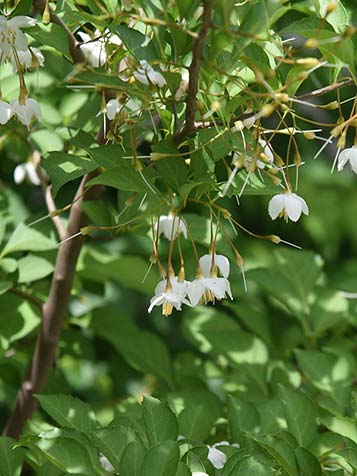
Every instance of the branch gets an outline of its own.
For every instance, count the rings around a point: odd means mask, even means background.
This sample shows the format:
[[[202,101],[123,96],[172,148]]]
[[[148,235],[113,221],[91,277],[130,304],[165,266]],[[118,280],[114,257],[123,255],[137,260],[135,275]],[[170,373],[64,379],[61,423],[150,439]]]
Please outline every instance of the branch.
[[[31,416],[37,405],[34,395],[43,389],[54,361],[58,342],[70,299],[72,286],[78,257],[85,237],[79,236],[61,244],[57,257],[48,300],[42,307],[43,317],[32,360],[22,385],[18,393],[14,408],[4,430],[3,435],[17,437],[21,434],[24,424]],[[86,183],[94,176],[95,171],[83,178],[76,195],[77,200],[72,207],[69,219],[69,224],[66,234],[67,238],[79,232],[80,228],[86,226],[88,222],[86,217],[81,208],[83,201],[83,194]],[[88,199],[97,199],[103,187],[93,187],[85,194]]]
[[[51,22],[56,24],[60,26],[64,30],[67,35],[70,54],[74,63],[85,63],[86,61],[82,50],[78,47],[78,43],[75,37],[72,32],[63,21],[63,20],[54,13],[50,7],[49,9]],[[42,15],[46,7],[46,0],[34,0],[33,3],[34,8]]]
[[[42,306],[42,320],[33,355],[27,372],[17,396],[14,407],[5,427],[3,435],[17,438],[21,433],[24,425],[36,409],[37,403],[33,395],[42,390],[46,382],[54,361],[62,327],[70,300],[77,262],[85,237],[80,235],[75,238],[62,242],[58,252],[49,295],[47,302]],[[82,210],[86,183],[98,173],[95,171],[84,176],[78,189],[72,205],[67,228],[64,239],[69,238],[78,233],[80,229],[88,224],[87,218]],[[62,27],[67,34],[71,55],[74,63],[86,62],[82,52],[77,46],[77,43],[72,33],[60,18],[51,11],[51,21]],[[95,186],[86,191],[85,195],[86,199],[96,200],[104,187]],[[42,13],[46,5],[45,0],[34,0],[33,4],[36,9]],[[97,136],[97,142],[102,145],[105,139],[104,124]],[[52,207],[51,203],[47,204]]]
[[[178,144],[187,136],[193,132],[195,128],[194,124],[194,120],[197,108],[196,102],[199,84],[200,69],[202,62],[202,54],[204,43],[210,27],[213,7],[215,0],[204,0],[204,6],[202,18],[203,20],[198,36],[193,46],[192,59],[189,69],[189,81],[186,102],[186,110],[185,123],[182,129],[174,135],[174,141]]]
[[[352,79],[344,81],[343,81],[339,83],[334,83],[325,87],[312,91],[312,92],[296,96],[297,99],[305,99],[307,98],[320,96],[337,89],[355,84],[355,81]]]
[[[16,295],[33,304],[36,306],[42,311],[43,301],[30,294],[19,289],[14,287],[11,288],[7,290],[12,293]]]

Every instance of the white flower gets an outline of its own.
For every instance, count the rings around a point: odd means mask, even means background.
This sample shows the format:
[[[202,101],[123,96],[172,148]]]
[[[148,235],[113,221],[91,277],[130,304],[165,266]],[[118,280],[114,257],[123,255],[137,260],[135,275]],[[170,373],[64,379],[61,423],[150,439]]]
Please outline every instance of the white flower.
[[[4,125],[5,124],[9,121],[12,116],[12,110],[10,104],[0,100],[0,124]]]
[[[337,168],[340,172],[344,167],[348,161],[349,161],[351,168],[353,172],[357,173],[357,147],[353,146],[353,147],[345,149],[339,154],[338,160],[338,164]]]
[[[40,66],[41,68],[44,64],[44,57],[41,51],[37,48],[32,47],[22,51],[21,50],[17,51],[17,59],[12,53],[10,56],[10,60],[13,66],[14,73],[18,72],[19,67],[18,69],[19,63],[24,70],[32,68],[30,67],[35,67]]]
[[[83,42],[80,47],[87,61],[94,67],[99,67],[104,65],[107,59],[107,55],[105,49],[105,44],[102,37],[92,40],[90,36],[86,33],[82,32],[77,32]],[[100,35],[99,31],[95,31],[94,35]]]
[[[160,236],[163,233],[168,240],[172,240],[176,239],[177,235],[180,233],[182,233],[186,239],[187,237],[187,229],[185,224],[180,217],[172,215],[167,216],[162,214],[159,218],[159,223],[155,223],[154,227],[154,231],[156,234],[159,227],[159,232]]]
[[[114,468],[110,462],[107,457],[100,453],[99,460],[100,464],[104,470],[109,471],[114,471]]]
[[[109,120],[113,120],[123,107],[123,105],[119,103],[119,100],[117,99],[113,99],[109,100],[106,106],[106,113],[107,117]]]
[[[35,118],[41,121],[41,111],[39,103],[34,99],[28,97],[25,101],[25,104],[20,104],[18,100],[11,100],[10,104],[13,114],[17,116],[18,120],[26,126],[29,127],[31,120]]]
[[[40,185],[40,180],[36,170],[36,168],[32,162],[28,162],[21,164],[17,165],[14,171],[14,175],[13,175],[15,184],[19,184],[21,183],[25,180],[26,176],[32,184],[36,186]]]
[[[209,447],[208,458],[208,459],[216,469],[222,469],[224,466],[227,460],[227,456],[221,451],[215,448],[225,442],[221,442],[223,443],[217,443],[215,444],[211,447]]]
[[[296,194],[289,192],[285,192],[287,193],[278,194],[273,197],[270,201],[268,210],[270,217],[274,220],[279,216],[283,216],[287,222],[289,219],[295,222],[299,219],[302,213],[309,215],[309,209],[304,199]]]
[[[200,276],[193,281],[192,281],[187,290],[187,294],[190,301],[190,305],[194,307],[200,303],[205,304],[209,302],[215,302],[216,298],[218,300],[224,299],[227,293],[232,300],[233,298],[231,291],[230,284],[227,278],[222,277],[206,277]]]
[[[222,255],[214,254],[214,264],[224,278],[228,278],[230,270],[230,264],[228,258]],[[211,273],[212,261],[212,253],[203,256],[199,259],[199,263],[204,276],[205,277],[210,277]]]
[[[151,300],[148,310],[150,314],[154,306],[163,306],[162,313],[165,317],[171,315],[173,308],[180,310],[183,303],[188,304],[187,300],[185,299],[187,292],[188,287],[190,283],[187,281],[179,281],[177,277],[171,277],[173,278],[165,279],[161,280],[157,285],[155,289],[155,294]]]
[[[182,79],[180,83],[179,87],[175,94],[175,100],[178,101],[182,98],[183,95],[187,93],[188,86],[189,82],[189,72],[186,68],[182,74]]]
[[[209,476],[207,473],[203,472],[194,472],[193,471],[192,476]]]
[[[151,84],[156,85],[161,88],[166,85],[166,81],[162,74],[154,70],[150,64],[145,60],[141,60],[138,69],[134,72],[134,76],[137,80],[143,84],[147,85]]]
[[[4,63],[12,52],[14,47],[18,51],[28,50],[27,42],[25,34],[21,30],[21,28],[25,28],[33,26],[36,24],[36,20],[30,17],[24,16],[19,16],[9,19],[3,16],[0,16],[0,64]]]
[[[263,150],[263,154],[266,156],[267,162],[258,160],[257,162],[257,166],[260,168],[264,168],[267,164],[268,163],[273,163],[274,161],[274,157],[271,146],[263,139],[260,138],[259,140],[259,144],[262,146]]]

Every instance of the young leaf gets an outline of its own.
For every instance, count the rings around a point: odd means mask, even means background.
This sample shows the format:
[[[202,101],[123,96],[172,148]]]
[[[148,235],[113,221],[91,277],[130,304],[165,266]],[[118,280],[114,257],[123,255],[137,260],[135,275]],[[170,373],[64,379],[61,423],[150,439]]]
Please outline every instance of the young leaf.
[[[153,446],[158,443],[161,443],[167,440],[176,440],[178,435],[178,425],[176,417],[172,411],[157,399],[149,396],[145,396],[143,402],[143,419],[148,439],[149,445]]]
[[[69,395],[37,395],[37,398],[41,406],[58,424],[67,428],[71,428],[83,431],[87,431],[95,428],[96,424],[96,421],[94,413],[89,404]]]

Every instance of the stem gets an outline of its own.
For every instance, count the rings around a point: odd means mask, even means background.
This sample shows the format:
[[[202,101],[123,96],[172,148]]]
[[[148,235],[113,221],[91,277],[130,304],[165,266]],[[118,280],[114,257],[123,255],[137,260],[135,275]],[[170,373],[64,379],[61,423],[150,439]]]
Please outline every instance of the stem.
[[[37,405],[34,395],[42,390],[46,382],[54,361],[58,343],[63,323],[66,316],[78,257],[85,238],[80,236],[75,239],[63,243],[59,248],[49,296],[47,301],[42,308],[42,321],[33,356],[26,375],[17,396],[14,408],[4,429],[3,435],[17,438],[21,433],[24,425],[33,413]],[[76,201],[72,207],[69,219],[69,225],[65,236],[71,236],[87,225],[87,219],[81,208],[85,184],[96,174],[92,172],[91,174],[84,176],[77,192],[76,196],[82,195],[80,199]],[[86,194],[87,198],[96,199],[101,191],[102,187],[93,187]]]
[[[199,85],[199,79],[202,60],[202,54],[205,41],[207,35],[211,24],[211,19],[214,2],[216,0],[204,0],[204,8],[202,18],[203,22],[197,38],[193,46],[192,59],[189,69],[189,78],[188,91],[186,101],[186,112],[185,123],[183,127],[174,137],[175,142],[178,144],[187,136],[195,130],[194,120],[197,107],[196,102]]]

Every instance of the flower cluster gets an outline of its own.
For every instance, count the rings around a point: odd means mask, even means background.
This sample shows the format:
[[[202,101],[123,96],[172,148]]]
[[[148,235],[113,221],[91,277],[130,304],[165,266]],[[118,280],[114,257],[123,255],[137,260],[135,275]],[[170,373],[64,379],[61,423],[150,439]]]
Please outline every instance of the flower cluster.
[[[156,255],[155,258],[159,265],[163,279],[156,285],[155,294],[151,300],[148,312],[150,313],[155,306],[162,306],[162,312],[164,316],[170,316],[174,308],[181,311],[183,304],[194,307],[200,304],[215,303],[216,300],[222,300],[228,296],[233,300],[230,284],[228,278],[230,271],[230,264],[228,258],[222,255],[215,254],[213,245],[209,254],[204,255],[198,259],[197,264],[196,278],[192,281],[185,280],[183,259],[181,256],[181,268],[178,276],[174,275],[170,259],[168,266],[169,273],[164,272]],[[162,233],[170,242],[170,247],[171,251],[174,242],[181,233],[187,239],[188,232],[186,224],[180,217],[171,214],[168,216],[164,215],[160,216],[154,227],[154,232],[157,238]]]
[[[26,37],[22,29],[34,26],[36,24],[36,20],[30,17],[24,16],[19,16],[9,19],[0,15],[0,66],[8,61],[13,65],[14,72],[19,76],[20,91],[18,100],[14,100],[7,102],[0,100],[0,124],[5,125],[12,117],[16,117],[22,124],[29,128],[30,124],[33,119],[41,120],[41,112],[39,103],[35,99],[29,98],[24,78],[24,72],[28,69],[35,67],[43,66],[44,62],[44,58],[41,52],[36,48],[29,47],[27,41]]]

